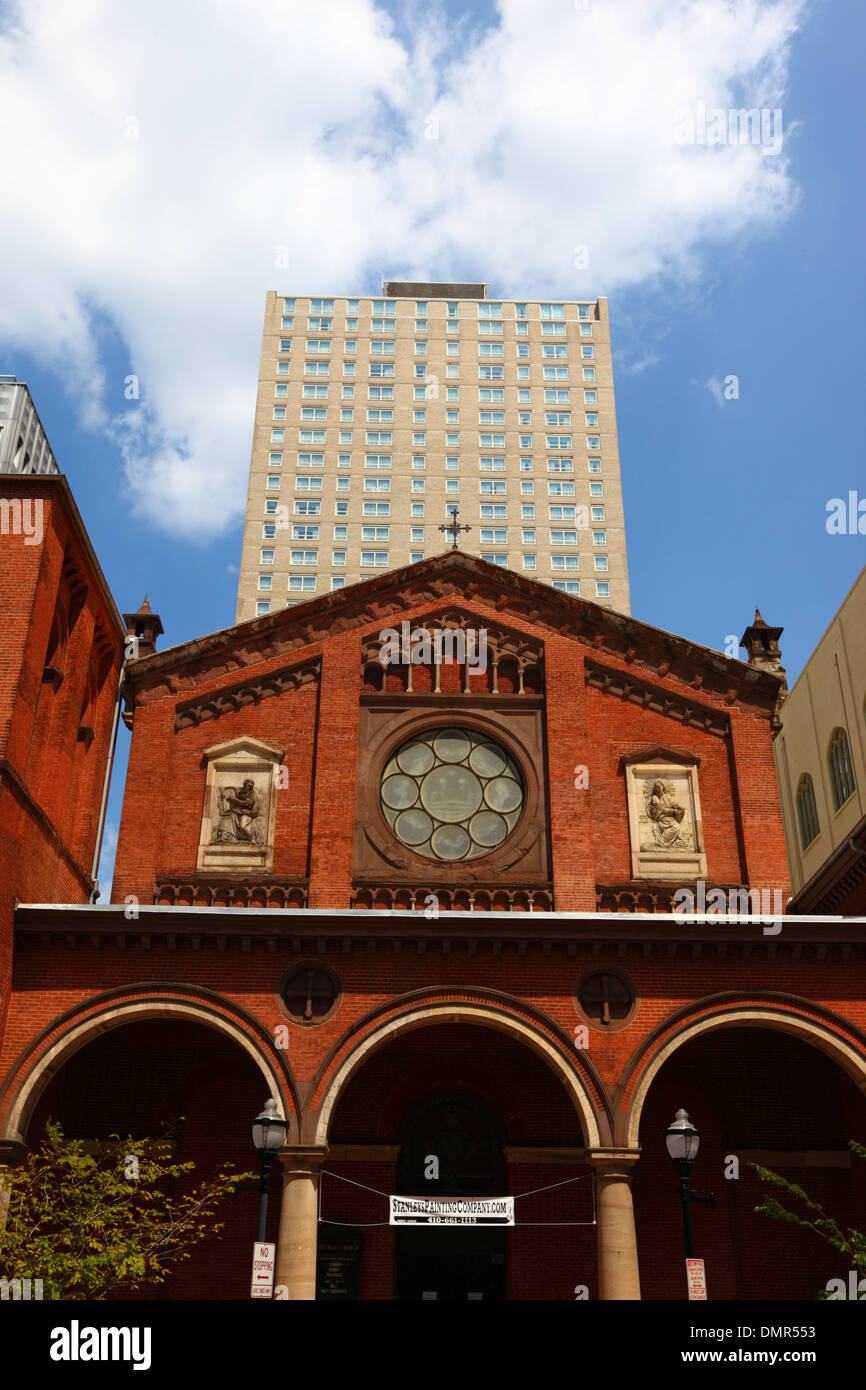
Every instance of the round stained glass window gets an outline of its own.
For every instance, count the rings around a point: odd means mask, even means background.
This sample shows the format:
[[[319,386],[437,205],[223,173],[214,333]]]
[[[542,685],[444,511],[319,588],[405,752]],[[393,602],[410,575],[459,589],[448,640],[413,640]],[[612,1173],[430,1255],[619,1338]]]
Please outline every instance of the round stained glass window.
[[[427,858],[443,861],[467,860],[486,854],[501,844],[514,829],[524,807],[524,791],[519,769],[505,749],[485,736],[469,730],[450,728],[431,730],[406,742],[390,759],[382,774],[380,793],[382,813],[397,837],[408,847]]]

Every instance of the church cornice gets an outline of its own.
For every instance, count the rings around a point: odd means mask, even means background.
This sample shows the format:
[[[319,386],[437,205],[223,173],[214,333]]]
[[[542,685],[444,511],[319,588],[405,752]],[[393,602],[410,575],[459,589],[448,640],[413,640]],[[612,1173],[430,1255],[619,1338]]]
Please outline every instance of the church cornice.
[[[586,684],[630,702],[662,714],[682,724],[725,738],[730,735],[730,723],[728,717],[712,706],[692,701],[614,668],[607,668],[588,659],[584,668]]]
[[[602,655],[642,667],[659,678],[673,677],[729,701],[738,698],[770,715],[778,697],[780,679],[748,664],[586,600],[555,590],[550,586],[458,551],[449,551],[420,562],[219,631],[127,664],[126,687],[127,708],[133,708],[146,690],[150,699],[176,694],[183,686],[204,682],[314,646],[352,630],[397,625],[403,617],[451,598],[455,607],[479,605],[493,611],[504,625],[521,624],[590,646]],[[477,615],[484,622],[489,616],[482,611]]]
[[[221,687],[197,698],[179,703],[176,710],[175,731],[181,731],[251,704],[257,704],[269,697],[281,694],[319,680],[322,660],[317,657],[307,661],[246,680],[229,687]]]

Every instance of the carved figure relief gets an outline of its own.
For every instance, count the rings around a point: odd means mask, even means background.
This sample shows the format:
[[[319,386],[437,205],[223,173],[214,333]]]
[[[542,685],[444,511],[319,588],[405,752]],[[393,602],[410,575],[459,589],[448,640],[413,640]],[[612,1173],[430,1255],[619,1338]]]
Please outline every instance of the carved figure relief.
[[[659,846],[666,849],[680,848],[693,849],[694,839],[688,824],[686,807],[676,800],[672,783],[659,780],[644,783],[645,816],[649,823],[651,838],[642,842],[642,849],[653,849]],[[684,819],[687,825],[683,829]]]
[[[215,788],[218,803],[211,843],[228,843],[261,845],[264,841],[262,809],[266,796],[257,795],[253,779],[247,777],[239,787],[229,783]]]
[[[223,870],[235,873],[271,869],[273,864],[274,830],[276,807],[276,772],[282,758],[282,752],[255,739],[242,737],[205,749],[207,770],[197,869]]]
[[[627,791],[633,879],[674,880],[684,884],[705,874],[707,868],[701,821],[697,766],[689,764],[684,754],[681,762],[673,760],[676,754],[670,754],[671,761],[663,761],[660,755],[664,750],[658,750],[655,758],[639,761],[639,755],[624,759]]]

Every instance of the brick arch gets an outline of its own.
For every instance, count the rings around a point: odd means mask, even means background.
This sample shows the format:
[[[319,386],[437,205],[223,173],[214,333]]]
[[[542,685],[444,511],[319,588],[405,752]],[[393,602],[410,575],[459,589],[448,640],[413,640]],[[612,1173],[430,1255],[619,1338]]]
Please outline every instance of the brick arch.
[[[601,1086],[594,1095],[592,1085],[574,1066],[573,1059],[564,1052],[558,1039],[533,1019],[510,1009],[502,1002],[480,997],[472,1000],[464,998],[417,999],[385,1017],[379,1016],[363,1037],[353,1036],[344,1040],[331,1056],[328,1079],[318,1078],[322,1088],[321,1102],[315,1115],[310,1141],[316,1144],[327,1144],[331,1119],[337,1104],[350,1080],[365,1061],[386,1044],[405,1033],[420,1028],[458,1022],[494,1029],[507,1034],[530,1049],[548,1065],[563,1086],[577,1113],[588,1147],[598,1147],[605,1141],[609,1126],[608,1116],[600,1108]]]
[[[292,1076],[282,1055],[272,1048],[273,1057],[269,1056],[267,1034],[249,1017],[209,991],[206,998],[187,990],[186,997],[166,995],[163,987],[155,986],[151,995],[143,985],[140,998],[120,997],[120,992],[91,1001],[56,1020],[13,1065],[0,1092],[0,1103],[5,1091],[13,1093],[0,1132],[0,1139],[22,1144],[39,1099],[53,1077],[73,1055],[106,1032],[132,1023],[155,1019],[170,1019],[196,1023],[221,1033],[247,1054],[261,1072],[268,1093],[281,1103],[289,1124],[288,1142],[296,1141],[300,1108]],[[52,1039],[42,1051],[38,1049],[52,1033]]]
[[[708,1032],[731,1028],[762,1028],[784,1032],[820,1050],[842,1069],[866,1097],[866,1042],[855,1028],[830,1011],[791,996],[766,996],[762,999],[713,1001],[703,1001],[704,1012],[696,1016],[700,1003],[683,1012],[656,1032],[632,1061],[623,1088],[624,1097],[631,1095],[626,1108],[622,1143],[637,1148],[642,1111],[652,1084],[665,1062],[685,1044]]]

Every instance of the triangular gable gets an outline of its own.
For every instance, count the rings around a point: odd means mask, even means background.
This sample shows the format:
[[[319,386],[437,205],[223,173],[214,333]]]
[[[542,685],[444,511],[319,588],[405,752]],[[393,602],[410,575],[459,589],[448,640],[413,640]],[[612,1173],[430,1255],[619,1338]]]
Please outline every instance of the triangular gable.
[[[274,614],[241,623],[128,664],[126,694],[134,700],[139,686],[171,692],[235,671],[239,677],[257,664],[292,656],[349,630],[395,626],[411,611],[413,623],[423,609],[440,614],[442,601],[450,599],[453,611],[475,613],[480,622],[489,621],[483,607],[495,608],[498,623],[523,641],[526,635],[517,627],[509,628],[509,617],[536,629],[539,640],[547,633],[572,638],[608,657],[646,667],[662,678],[677,666],[690,684],[699,676],[705,689],[753,696],[757,686],[762,704],[778,690],[778,680],[742,662],[582,598],[576,598],[539,581],[457,551],[448,552],[285,608]]]

